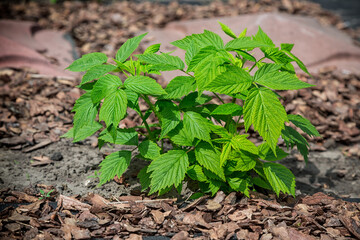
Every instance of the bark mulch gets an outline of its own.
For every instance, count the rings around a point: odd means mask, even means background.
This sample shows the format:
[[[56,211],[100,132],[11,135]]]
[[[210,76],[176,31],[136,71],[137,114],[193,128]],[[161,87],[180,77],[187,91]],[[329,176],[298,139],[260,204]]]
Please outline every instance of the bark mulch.
[[[281,196],[277,199],[273,196],[267,197],[258,193],[253,192],[250,199],[234,192],[227,195],[220,191],[212,200],[207,195],[192,201],[182,200],[178,202],[174,199],[153,199],[142,196],[125,196],[117,198],[112,202],[98,195],[90,194],[83,198],[63,196],[53,192],[49,198],[39,200],[40,195],[29,189],[24,192],[19,192],[2,189],[0,193],[0,238],[6,239],[141,239],[257,239],[280,239],[284,240],[293,239],[299,239],[303,240],[316,239],[328,240],[333,239],[360,239],[360,204],[348,202],[319,193],[309,196],[294,198],[287,196]],[[45,193],[49,191],[51,187],[43,185]],[[152,238],[148,236],[160,236],[157,238]]]

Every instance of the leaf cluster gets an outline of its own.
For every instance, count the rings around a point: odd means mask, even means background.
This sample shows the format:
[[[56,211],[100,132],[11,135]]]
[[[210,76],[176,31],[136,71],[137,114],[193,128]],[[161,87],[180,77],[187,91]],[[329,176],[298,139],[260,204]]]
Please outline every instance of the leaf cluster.
[[[289,155],[277,145],[280,136],[290,149],[296,146],[307,162],[309,145],[306,140],[293,126],[297,127],[310,136],[320,136],[314,126],[306,119],[299,115],[287,114],[276,91],[301,89],[313,86],[300,80],[295,73],[293,63],[297,64],[304,72],[309,73],[304,64],[291,52],[293,44],[281,44],[279,49],[260,27],[254,36],[246,36],[246,29],[238,35],[225,25],[220,23],[223,31],[233,39],[225,44],[220,36],[207,30],[200,34],[194,34],[173,42],[171,44],[186,51],[184,63],[179,57],[159,51],[160,44],[151,45],[141,54],[130,57],[146,34],[139,35],[126,41],[110,61],[104,53],[93,53],[84,55],[67,67],[71,71],[86,71],[79,87],[86,92],[76,101],[74,108],[74,127],[64,136],[80,141],[100,130],[98,137],[100,148],[105,143],[134,146],[133,150],[138,149],[138,157],[148,160],[150,164],[138,173],[143,190],[150,189],[149,193],[165,193],[174,187],[180,192],[184,180],[193,180],[197,182],[201,192],[214,194],[221,189],[227,191],[239,191],[248,196],[250,190],[262,188],[274,191],[277,195],[281,192],[295,195],[295,178],[291,171],[277,162]],[[100,165],[100,186],[125,172],[133,157],[133,151],[123,150],[108,155]],[[120,121],[126,117],[129,108],[136,111],[142,122],[141,126],[125,129],[119,128]],[[180,75],[172,79],[164,89],[152,76],[165,71],[178,71]],[[249,130],[258,132],[264,142],[258,146],[249,140]],[[145,112],[139,108],[139,98],[147,103],[148,108]],[[148,118],[153,113],[159,122],[152,125],[148,124]],[[256,50],[262,52],[263,57],[257,60],[253,55]],[[170,143],[173,148],[167,151],[163,146],[164,141]],[[217,97],[222,104],[216,104]],[[141,134],[143,141],[138,141]],[[227,103],[223,99],[230,99]]]

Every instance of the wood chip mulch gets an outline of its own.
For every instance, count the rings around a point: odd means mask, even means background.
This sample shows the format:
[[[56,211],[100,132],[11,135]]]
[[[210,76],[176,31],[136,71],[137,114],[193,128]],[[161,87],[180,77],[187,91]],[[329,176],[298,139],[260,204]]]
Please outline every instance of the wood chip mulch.
[[[119,197],[116,202],[111,202],[98,195],[90,194],[82,199],[60,195],[54,191],[49,198],[38,200],[39,195],[34,196],[23,192],[18,192],[4,189],[0,191],[0,239],[7,239],[147,239],[146,236],[163,236],[167,238],[151,238],[158,239],[263,239],[299,239],[303,240],[312,239],[360,239],[360,203],[353,203],[333,198],[322,193],[317,193],[311,196],[294,198],[286,196],[279,198],[268,199],[263,195],[253,192],[250,199],[233,192],[227,195],[220,191],[212,200],[206,196],[193,201],[181,201],[177,204],[175,199],[153,199],[140,196],[127,196]]]

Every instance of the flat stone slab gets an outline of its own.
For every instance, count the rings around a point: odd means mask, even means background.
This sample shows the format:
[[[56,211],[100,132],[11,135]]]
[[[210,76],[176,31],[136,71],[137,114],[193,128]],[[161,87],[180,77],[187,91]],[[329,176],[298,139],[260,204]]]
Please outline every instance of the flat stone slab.
[[[53,76],[59,76],[73,77],[78,75],[64,69],[72,63],[76,54],[74,46],[71,43],[66,37],[66,33],[50,30],[41,30],[36,24],[31,22],[8,20],[0,20],[0,68],[6,67],[15,68],[23,68],[25,67],[33,69],[44,75]]]
[[[248,36],[256,34],[259,26],[266,32],[278,47],[282,43],[294,43],[295,45],[292,52],[303,61],[308,68],[310,72],[315,73],[320,69],[326,66],[335,66],[339,69],[360,74],[360,48],[353,44],[352,38],[332,27],[321,26],[315,19],[307,17],[276,13],[262,13],[212,19],[207,19],[173,22],[168,24],[165,28],[150,30],[144,47],[157,43],[161,43],[161,51],[167,52],[175,50],[174,54],[184,59],[184,51],[173,46],[170,42],[183,38],[187,35],[195,33],[202,33],[205,28],[218,34],[223,38],[225,43],[232,39],[223,33],[218,22],[219,21],[227,25],[237,34],[248,28],[247,34]],[[169,81],[178,73],[166,72],[162,74],[166,80]]]

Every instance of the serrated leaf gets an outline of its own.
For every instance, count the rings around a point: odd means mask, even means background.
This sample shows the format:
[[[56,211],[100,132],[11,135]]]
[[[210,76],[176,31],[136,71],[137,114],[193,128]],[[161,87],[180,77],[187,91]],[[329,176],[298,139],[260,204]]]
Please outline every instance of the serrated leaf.
[[[177,56],[173,56],[166,53],[157,54],[153,53],[147,53],[149,54],[136,55],[141,61],[150,64],[152,64],[151,69],[157,70],[160,71],[170,71],[174,70],[183,69],[185,66],[182,60]]]
[[[254,128],[254,130],[259,132],[260,136],[267,142],[275,154],[277,142],[282,130],[284,127],[284,123],[288,121],[286,112],[284,108],[274,93],[270,90],[266,88],[253,88],[249,93],[245,102],[244,107],[244,114],[245,128],[247,132],[252,123]]]
[[[128,39],[119,49],[116,54],[116,60],[120,62],[124,62],[136,49],[139,45],[141,41],[146,35],[148,33],[144,33],[144,34]]]
[[[148,172],[151,172],[151,190],[149,194],[151,194],[165,188],[169,187],[173,185],[177,186],[181,183],[185,176],[187,169],[189,165],[188,156],[185,150],[171,150],[170,151],[160,156],[154,160],[152,162],[148,167]]]
[[[124,91],[126,94],[128,102],[128,107],[132,108],[133,109],[139,113],[140,109],[139,110],[138,99],[139,98],[138,94],[129,89],[124,89]]]
[[[276,150],[276,156],[273,152],[267,143],[262,143],[262,144],[258,146],[259,153],[259,157],[264,160],[271,161],[277,161],[282,159],[288,156],[289,154],[285,152],[280,148],[277,145]]]
[[[99,79],[95,84],[91,92],[91,98],[94,103],[100,102],[100,101],[108,95],[114,92],[119,87],[123,84],[122,83],[119,77],[114,75],[107,74],[99,78]]]
[[[234,51],[239,55],[243,57],[245,59],[249,61],[256,62],[256,58],[252,56],[252,55],[245,51],[239,50]]]
[[[107,126],[109,126],[112,124],[117,127],[121,119],[125,116],[127,107],[127,97],[125,92],[121,89],[117,89],[111,94],[106,97],[100,110],[99,116],[99,120],[104,120]]]
[[[242,115],[243,108],[239,105],[234,103],[227,103],[225,104],[219,105],[216,109],[211,112],[211,115],[225,115],[238,116]]]
[[[206,141],[210,141],[210,130],[207,124],[207,120],[198,113],[190,111],[186,112],[184,112],[183,119],[185,129],[187,130],[190,135],[193,141],[195,137],[196,138]]]
[[[216,92],[222,94],[232,94],[241,92],[247,90],[251,85],[253,80],[249,73],[242,69],[238,67],[233,66],[229,66],[225,72],[218,76],[208,85],[207,84],[206,90]]]
[[[283,50],[283,52],[284,52],[290,56],[297,64],[300,68],[301,69],[306,73],[311,76],[311,75],[308,71],[306,67],[302,61],[288,50]]]
[[[195,91],[196,87],[195,83],[194,85],[195,80],[193,77],[189,76],[178,76],[171,80],[165,89],[167,93],[164,98],[169,99],[175,99],[180,98],[187,95],[192,91]]]
[[[293,128],[286,125],[284,130],[282,130],[282,137],[287,145],[292,144],[290,145],[294,145],[295,144],[300,152],[303,156],[306,163],[308,162],[308,160],[309,148],[308,150],[309,145],[305,138]]]
[[[226,25],[220,22],[218,22],[221,26],[222,29],[224,33],[233,38],[236,39],[237,37],[233,31]]]
[[[280,44],[281,50],[285,50],[286,51],[291,52],[292,48],[293,50],[294,44],[284,43],[282,43]]]
[[[74,133],[74,128],[72,128],[65,134],[60,137],[73,138],[73,142],[78,142],[83,140],[88,137],[92,135],[97,131],[102,128],[102,125],[99,123],[94,121],[90,123],[81,127],[76,133],[76,136]]]
[[[299,115],[288,114],[288,118],[292,123],[310,136],[318,137],[321,136],[314,126],[313,126],[309,120]]]
[[[159,51],[160,47],[161,44],[152,44],[154,45],[150,45],[149,48],[148,46],[144,52],[144,54],[153,53],[155,53]]]
[[[161,127],[161,131],[160,140],[164,137],[180,123],[181,119],[180,110],[179,112],[178,106],[170,101],[158,101],[157,104],[158,105],[160,109],[161,123],[162,123]]]
[[[276,63],[284,65],[288,64],[294,60],[291,58],[282,51],[277,48],[266,48],[264,52],[265,56],[270,59]],[[291,70],[293,71],[294,69],[292,68]]]
[[[210,192],[211,192],[211,196],[213,196],[219,191],[222,184],[221,181],[214,179],[208,179],[208,185],[209,183],[208,187]]]
[[[234,136],[231,140],[232,147],[237,150],[243,150],[251,153],[256,155],[259,153],[257,148],[254,143],[247,139],[247,137],[250,135],[246,134],[244,135],[240,135]]]
[[[93,67],[94,66],[102,64],[106,62],[108,58],[107,58],[106,54],[97,52],[93,52],[95,53],[91,53],[83,55],[80,59],[75,60],[71,65],[66,68],[67,69],[71,71],[76,72],[86,71]]]
[[[236,161],[236,165],[232,167],[231,171],[241,171],[245,172],[250,170],[254,168],[256,165],[256,159],[258,158],[257,155],[255,155],[249,152],[240,150],[241,151],[237,151],[233,156],[231,156],[232,161]]]
[[[192,92],[183,98],[179,105],[179,107],[180,109],[189,108],[200,105],[204,104],[212,100],[212,97],[211,97],[202,93],[200,97],[198,97],[199,92]]]
[[[279,164],[270,162],[265,162],[263,167],[264,173],[271,186],[277,195],[278,197],[280,192],[280,191],[293,195],[295,198],[295,177],[290,170],[283,166]]]
[[[258,30],[256,34],[256,35],[253,36],[253,39],[258,42],[265,44],[271,47],[274,47],[275,45],[269,36],[262,30],[260,26],[259,26]]]
[[[191,61],[196,54],[200,51],[200,47],[194,43],[191,43],[187,49],[185,55],[185,62],[187,66],[189,66]]]
[[[195,150],[195,154],[197,162],[204,167],[204,168],[209,170],[215,174],[222,179],[225,180],[224,170],[220,167],[220,152],[216,151],[209,143],[204,142],[200,142],[196,147]]]
[[[125,80],[124,85],[127,88],[139,94],[159,95],[166,94],[165,90],[161,87],[161,85],[156,82],[156,80],[146,76],[130,76]]]
[[[256,177],[252,178],[251,182],[255,185],[259,186],[265,189],[272,190],[271,186],[266,181],[259,177]]]
[[[98,112],[98,110],[99,104],[97,103],[94,104],[91,99],[91,92],[86,92],[88,93],[83,94],[80,98],[76,100],[74,107],[72,111],[75,111],[74,120],[74,135],[77,136],[77,132],[84,126],[89,124],[87,123],[93,123],[95,119]]]
[[[211,123],[208,124],[208,125],[211,131],[225,139],[227,139],[229,142],[232,137],[232,136],[224,127],[217,125],[215,125]]]
[[[244,177],[231,177],[227,178],[227,181],[230,187],[234,190],[242,193],[246,196],[249,197],[249,181],[250,181],[248,177],[246,176],[242,176]]]
[[[270,47],[271,45],[251,39],[251,37],[242,37],[240,38],[234,39],[230,41],[225,45],[225,49],[228,51],[240,50],[247,49],[265,47]]]
[[[104,129],[100,134],[99,136],[99,140],[120,145],[133,145],[137,146],[138,144],[138,134],[135,130],[130,128],[128,129],[123,129],[117,128],[116,140],[114,142],[113,138],[109,132],[108,129]]]
[[[187,175],[192,179],[196,181],[204,182],[208,180],[203,172],[202,167],[199,165],[191,165],[187,170]]]
[[[102,185],[111,180],[116,176],[121,177],[122,175],[127,169],[130,164],[131,158],[131,153],[132,152],[123,150],[124,151],[121,151],[115,152],[109,155],[101,162],[99,166],[101,167],[100,172],[100,180],[99,185]]]
[[[210,31],[204,29],[204,33],[198,34],[193,34],[182,39],[177,41],[171,42],[171,44],[180,48],[184,50],[186,50],[193,44],[197,45],[200,49],[201,48],[209,46],[212,46],[218,49],[222,49],[223,47],[223,42],[220,36]]]
[[[184,126],[183,123],[184,122],[180,122],[175,129],[174,129],[168,133],[172,142],[178,145],[183,146],[193,146],[193,139],[191,135]]]
[[[227,69],[222,65],[228,57],[226,52],[220,51],[210,45],[209,47],[203,48],[193,57],[190,63],[187,72],[194,72],[196,80],[197,87],[199,92],[202,92],[208,84],[212,82],[215,78],[217,76]]]
[[[260,84],[275,90],[296,90],[310,87],[315,86],[302,81],[298,79],[298,77],[294,74],[286,72],[272,71],[265,73],[260,76],[258,75],[255,81]]]
[[[150,178],[151,173],[149,172],[147,172],[148,166],[147,166],[143,168],[139,171],[139,172],[137,176],[138,180],[139,179],[141,186],[141,192],[142,192],[149,188],[150,186],[151,179]]]
[[[139,145],[139,151],[142,156],[149,159],[153,160],[160,156],[160,152],[161,148],[154,142],[149,140],[148,140],[141,142]]]
[[[91,81],[99,78],[107,73],[114,71],[117,67],[118,66],[110,65],[96,65],[98,66],[94,66],[88,70],[84,76],[82,77],[81,84],[82,85]]]
[[[225,144],[224,144],[221,152],[220,159],[220,166],[222,167],[225,163],[229,156],[232,149],[232,146],[230,142],[229,142]]]

